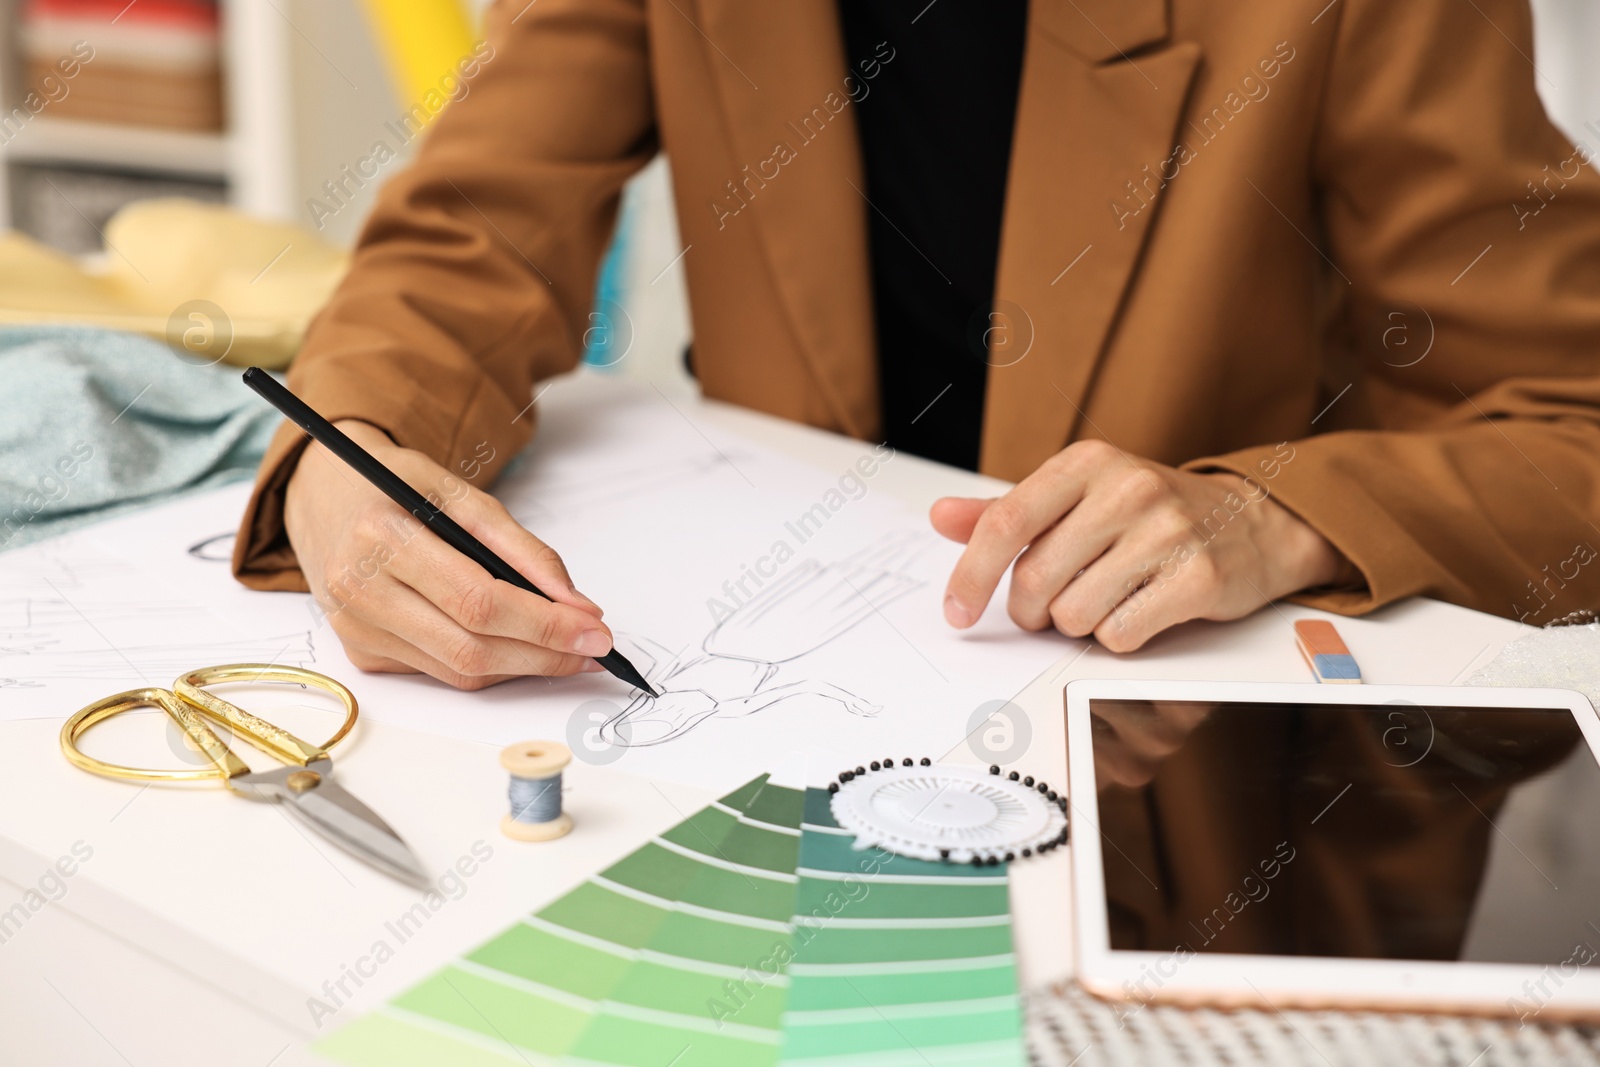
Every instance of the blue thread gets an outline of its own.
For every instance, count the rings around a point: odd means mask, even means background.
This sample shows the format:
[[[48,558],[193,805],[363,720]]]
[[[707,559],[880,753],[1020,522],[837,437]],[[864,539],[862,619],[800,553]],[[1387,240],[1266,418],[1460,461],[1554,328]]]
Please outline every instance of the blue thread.
[[[559,818],[562,813],[562,776],[558,771],[553,777],[532,779],[511,776],[508,791],[512,820],[519,823],[538,824],[547,823]]]

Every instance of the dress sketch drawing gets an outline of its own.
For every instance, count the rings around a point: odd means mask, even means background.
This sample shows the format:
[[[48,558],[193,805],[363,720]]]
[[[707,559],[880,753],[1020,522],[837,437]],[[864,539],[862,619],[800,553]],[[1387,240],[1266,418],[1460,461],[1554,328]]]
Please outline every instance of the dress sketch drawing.
[[[841,710],[857,716],[875,716],[882,708],[864,696],[808,674],[805,657],[850,632],[853,628],[923,583],[907,569],[931,541],[921,532],[890,535],[841,560],[825,564],[810,558],[795,561],[790,569],[716,623],[697,648],[676,654],[650,639],[619,633],[618,646],[662,694],[658,699],[640,695],[600,727],[600,736],[607,744],[630,747],[658,745],[684,735],[708,719],[746,716],[782,705],[786,711],[810,714]]]

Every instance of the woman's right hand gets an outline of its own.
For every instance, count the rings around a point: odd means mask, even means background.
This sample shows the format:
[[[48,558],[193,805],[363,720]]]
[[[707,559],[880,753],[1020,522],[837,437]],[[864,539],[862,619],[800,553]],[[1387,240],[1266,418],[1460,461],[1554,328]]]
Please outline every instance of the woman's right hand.
[[[363,422],[344,420],[337,426],[542,590],[550,600],[498,580],[447,544],[318,443],[308,446],[286,488],[284,518],[287,534],[314,595],[354,665],[365,671],[425,673],[461,689],[477,689],[520,675],[564,675],[603,669],[593,660],[612,649],[612,636],[597,605],[575,589],[560,555],[518,524],[496,499],[417,452],[397,446],[383,431]]]

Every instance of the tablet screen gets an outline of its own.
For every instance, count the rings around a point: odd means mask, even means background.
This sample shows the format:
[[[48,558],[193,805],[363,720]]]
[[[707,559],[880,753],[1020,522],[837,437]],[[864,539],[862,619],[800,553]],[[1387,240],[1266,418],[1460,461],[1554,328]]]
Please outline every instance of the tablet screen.
[[[1569,710],[1424,707],[1409,702],[1367,705],[1093,699],[1089,705],[1111,949],[1589,966],[1600,953],[1600,769]]]

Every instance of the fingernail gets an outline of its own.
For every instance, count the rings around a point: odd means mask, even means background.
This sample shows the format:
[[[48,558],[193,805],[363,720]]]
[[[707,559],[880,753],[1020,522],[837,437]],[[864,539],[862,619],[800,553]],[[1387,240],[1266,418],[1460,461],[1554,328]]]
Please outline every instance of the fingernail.
[[[605,672],[606,668],[596,661],[591,659],[587,661],[581,669],[581,673],[588,673]]]
[[[944,613],[947,620],[951,625],[960,628],[966,628],[972,624],[973,618],[971,612],[952,594],[946,597],[944,601]]]
[[[611,641],[604,632],[596,630],[589,630],[583,632],[572,645],[572,652],[587,656],[598,656],[603,655],[611,650]]]
[[[594,609],[597,615],[603,615],[603,611],[598,604],[575,588],[571,590],[573,596]]]

